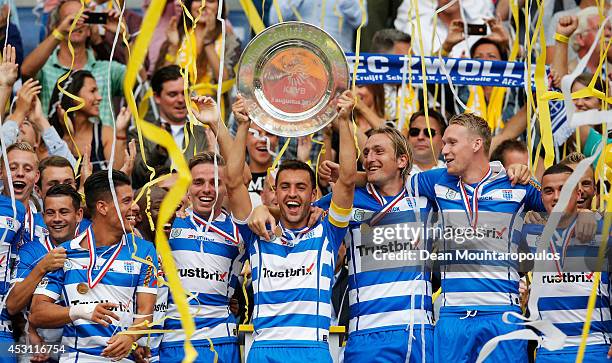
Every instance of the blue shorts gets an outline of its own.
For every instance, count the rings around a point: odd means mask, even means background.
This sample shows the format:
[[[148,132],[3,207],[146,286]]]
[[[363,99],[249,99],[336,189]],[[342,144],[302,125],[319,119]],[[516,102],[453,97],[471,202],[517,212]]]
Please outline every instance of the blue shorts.
[[[249,363],[332,363],[332,359],[328,348],[318,347],[289,347],[267,346],[252,346],[249,352],[246,362]]]
[[[236,343],[226,343],[222,344],[214,344],[213,348],[216,352],[218,356],[218,363],[240,363],[240,356],[239,345]],[[159,362],[170,363],[181,363],[184,357],[184,350],[183,346],[174,346],[170,347],[165,347],[160,349],[159,358]],[[199,363],[214,363],[214,353],[210,350],[209,345],[198,345],[193,347],[197,350],[198,355],[194,362]]]
[[[2,349],[7,351],[0,352],[0,363],[17,363],[17,357],[14,353],[10,353],[8,350],[9,345],[15,343],[13,336],[11,332],[0,332],[0,344],[2,345]]]
[[[513,331],[523,329],[521,325],[507,324],[502,321],[503,312],[477,311],[474,316],[466,317],[467,313],[446,312],[442,309],[434,330],[434,358],[436,362],[451,362],[456,363],[461,362],[472,363],[476,361],[482,347],[491,339],[497,336],[509,333]],[[507,362],[520,363],[528,363],[527,341],[512,340],[500,342],[484,362],[490,363]]]
[[[553,352],[543,348],[538,349],[536,355],[535,363],[554,363],[575,362],[578,351],[578,347],[567,347]],[[612,361],[607,359],[607,354],[610,346],[606,345],[587,345],[582,363],[608,363]]]
[[[426,325],[423,334],[420,325],[415,325],[414,328],[409,358],[408,353],[409,331],[404,329],[398,330],[392,330],[368,333],[353,333],[349,335],[345,349],[344,358],[344,362],[402,362],[419,363],[423,362],[423,353],[425,356],[425,362],[433,362],[434,347],[433,328],[431,325]],[[423,350],[423,337],[425,345]]]

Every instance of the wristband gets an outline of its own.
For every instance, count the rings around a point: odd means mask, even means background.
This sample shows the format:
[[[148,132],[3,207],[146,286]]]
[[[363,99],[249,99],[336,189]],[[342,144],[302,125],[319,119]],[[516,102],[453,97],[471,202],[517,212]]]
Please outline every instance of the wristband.
[[[79,319],[83,319],[91,321],[93,316],[93,313],[97,304],[80,304],[73,306],[71,306],[69,312],[69,316],[72,321],[75,321]]]
[[[119,140],[127,140],[127,136],[122,136],[116,135],[116,139]]]
[[[555,33],[554,38],[557,41],[564,44],[568,44],[570,38],[566,36],[559,33]]]
[[[62,34],[59,30],[55,29],[52,32],[53,37],[59,41],[63,41],[65,38],[64,34]]]

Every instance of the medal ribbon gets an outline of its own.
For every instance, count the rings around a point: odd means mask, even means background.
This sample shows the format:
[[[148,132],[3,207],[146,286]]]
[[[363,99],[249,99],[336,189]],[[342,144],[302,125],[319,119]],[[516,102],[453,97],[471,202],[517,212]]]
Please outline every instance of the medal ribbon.
[[[485,175],[476,186],[473,190],[472,203],[470,204],[469,196],[465,188],[463,181],[460,178],[459,185],[462,199],[469,223],[472,228],[476,228],[478,221],[478,200],[480,188],[484,183],[493,174],[490,167]]]
[[[281,238],[280,236],[281,241],[285,244],[289,244],[291,241],[298,240],[305,234],[311,230],[311,227],[306,226],[294,232],[289,229],[285,229],[280,222],[278,225],[281,228],[282,234]],[[290,238],[285,237],[285,234],[289,235]]]
[[[97,276],[93,277],[93,269],[96,264],[97,258],[95,243],[91,237],[92,232],[91,227],[86,230],[86,235],[87,243],[89,250],[89,263],[87,271],[88,283],[89,288],[92,289],[96,286],[109,270],[112,264],[118,256],[125,241],[124,242],[124,236],[115,248],[114,246],[114,250],[109,258],[103,264],[100,271]]]
[[[372,195],[375,200],[383,207],[380,211],[373,216],[369,224],[372,226],[378,223],[392,208],[394,206],[402,199],[403,199],[406,194],[405,188],[392,200],[388,203],[386,203],[384,197],[380,195],[376,189],[372,184],[368,183],[366,186],[366,189],[370,195]]]
[[[27,229],[30,236],[30,241],[34,241],[34,217],[30,206],[28,202],[25,218],[25,224]]]
[[[562,276],[562,269],[564,265],[564,261],[566,256],[567,248],[571,239],[572,234],[575,229],[577,220],[574,220],[570,226],[566,229],[564,234],[561,237],[562,239],[560,260],[555,262],[559,276]],[[553,253],[557,251],[556,250],[555,245],[552,240],[549,242]]]
[[[50,252],[53,248],[53,246],[49,239],[49,236],[43,236],[43,242],[42,244],[45,248],[47,252]]]
[[[234,236],[227,233],[219,228],[215,227],[212,223],[209,223],[203,219],[199,217],[194,213],[191,213],[192,219],[196,224],[200,224],[202,226],[206,229],[207,228],[218,234],[227,240],[235,244],[239,244],[238,233],[238,229],[236,224],[232,223],[233,228]]]

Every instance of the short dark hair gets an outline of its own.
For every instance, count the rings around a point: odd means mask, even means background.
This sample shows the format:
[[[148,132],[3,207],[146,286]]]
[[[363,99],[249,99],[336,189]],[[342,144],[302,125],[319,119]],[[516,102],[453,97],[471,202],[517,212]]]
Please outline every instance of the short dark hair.
[[[440,127],[440,132],[442,137],[447,126],[447,122],[445,117],[439,112],[429,107],[428,112],[429,117],[435,119],[438,123]],[[425,110],[421,110],[414,112],[411,116],[409,120],[408,126],[410,127],[415,120],[419,117],[425,117]]]
[[[43,202],[46,206],[46,200],[51,197],[62,196],[66,196],[71,198],[73,207],[74,207],[75,211],[81,207],[81,203],[82,199],[80,194],[71,186],[66,184],[58,184],[53,186],[48,190]]]
[[[202,164],[214,164],[216,159],[217,165],[222,166],[226,165],[224,158],[220,155],[212,151],[205,151],[207,152],[202,152],[195,155],[190,159],[188,164],[190,171],[196,166]]]
[[[110,199],[111,191],[110,181],[108,177],[108,171],[104,170],[96,171],[85,181],[84,186],[85,198],[86,206],[91,215],[95,215],[96,203],[101,200],[106,200]],[[131,185],[131,182],[129,178],[124,172],[116,170],[112,170],[112,179],[115,187],[126,185]]]
[[[151,87],[154,93],[158,96],[162,91],[163,87],[163,83],[176,80],[182,77],[179,65],[168,65],[170,66],[163,67],[154,72],[151,79]]]
[[[506,61],[508,60],[508,56],[507,54],[506,47],[503,45],[491,39],[486,37],[483,37],[479,39],[471,46],[470,51],[470,55],[473,59],[476,49],[481,45],[486,44],[491,44],[495,46],[500,54],[501,60]]]
[[[282,162],[280,166],[276,175],[275,184],[275,188],[278,184],[280,173],[286,170],[303,170],[308,172],[310,177],[311,184],[314,190],[316,187],[316,177],[314,172],[310,166],[304,162],[299,160],[292,159],[286,160]]]
[[[526,144],[522,141],[514,139],[508,139],[499,144],[496,148],[491,155],[490,160],[493,161],[500,161],[504,165],[504,154],[509,151],[516,151],[523,152],[527,153],[528,151]]]
[[[575,171],[572,168],[566,165],[560,164],[555,164],[550,167],[546,169],[543,175],[543,177],[548,175],[561,174],[571,174]]]
[[[39,169],[40,177],[38,181],[38,185],[40,188],[42,184],[42,177],[44,170],[50,167],[65,168],[70,168],[73,172],[74,176],[74,171],[71,163],[65,158],[57,155],[53,155],[46,158],[40,161],[39,165]]]
[[[393,28],[389,28],[387,29],[383,29],[376,31],[372,39],[372,47],[371,51],[375,53],[385,53],[391,50],[396,42],[406,42],[411,43],[411,36],[406,33]]]

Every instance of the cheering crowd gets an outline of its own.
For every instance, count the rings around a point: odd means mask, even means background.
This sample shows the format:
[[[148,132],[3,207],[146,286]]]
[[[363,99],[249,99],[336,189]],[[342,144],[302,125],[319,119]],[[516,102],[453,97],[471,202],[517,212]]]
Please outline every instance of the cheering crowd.
[[[5,42],[0,63],[1,143],[2,194],[0,198],[0,362],[180,362],[191,356],[197,362],[389,362],[497,362],[605,362],[612,357],[612,320],[606,239],[610,236],[609,221],[612,150],[606,110],[612,71],[610,4],[604,1],[536,2],[504,0],[301,0],[255,1],[256,16],[266,25],[295,19],[323,27],[346,52],[447,57],[546,64],[545,91],[578,92],[561,118],[552,116],[554,106],[564,102],[544,97],[540,89],[448,84],[358,84],[333,100],[338,116],[315,134],[293,138],[271,135],[253,120],[234,84],[245,39],[240,39],[221,0],[168,1],[152,36],[135,90],[123,87],[142,22],[142,14],[107,1],[45,0],[40,42],[30,54],[24,54],[18,15],[8,4],[0,8],[0,36]],[[161,142],[166,133],[183,155],[188,171]],[[339,348],[330,350],[330,326],[344,326]],[[239,324],[252,324],[253,343],[247,353]],[[157,128],[158,140],[145,137],[137,117]],[[125,95],[131,92],[136,98],[138,115],[131,114]],[[191,180],[185,194],[171,194],[188,176]],[[552,114],[539,112],[547,101]],[[597,122],[569,123],[572,118]],[[165,235],[170,251],[159,240]]]

